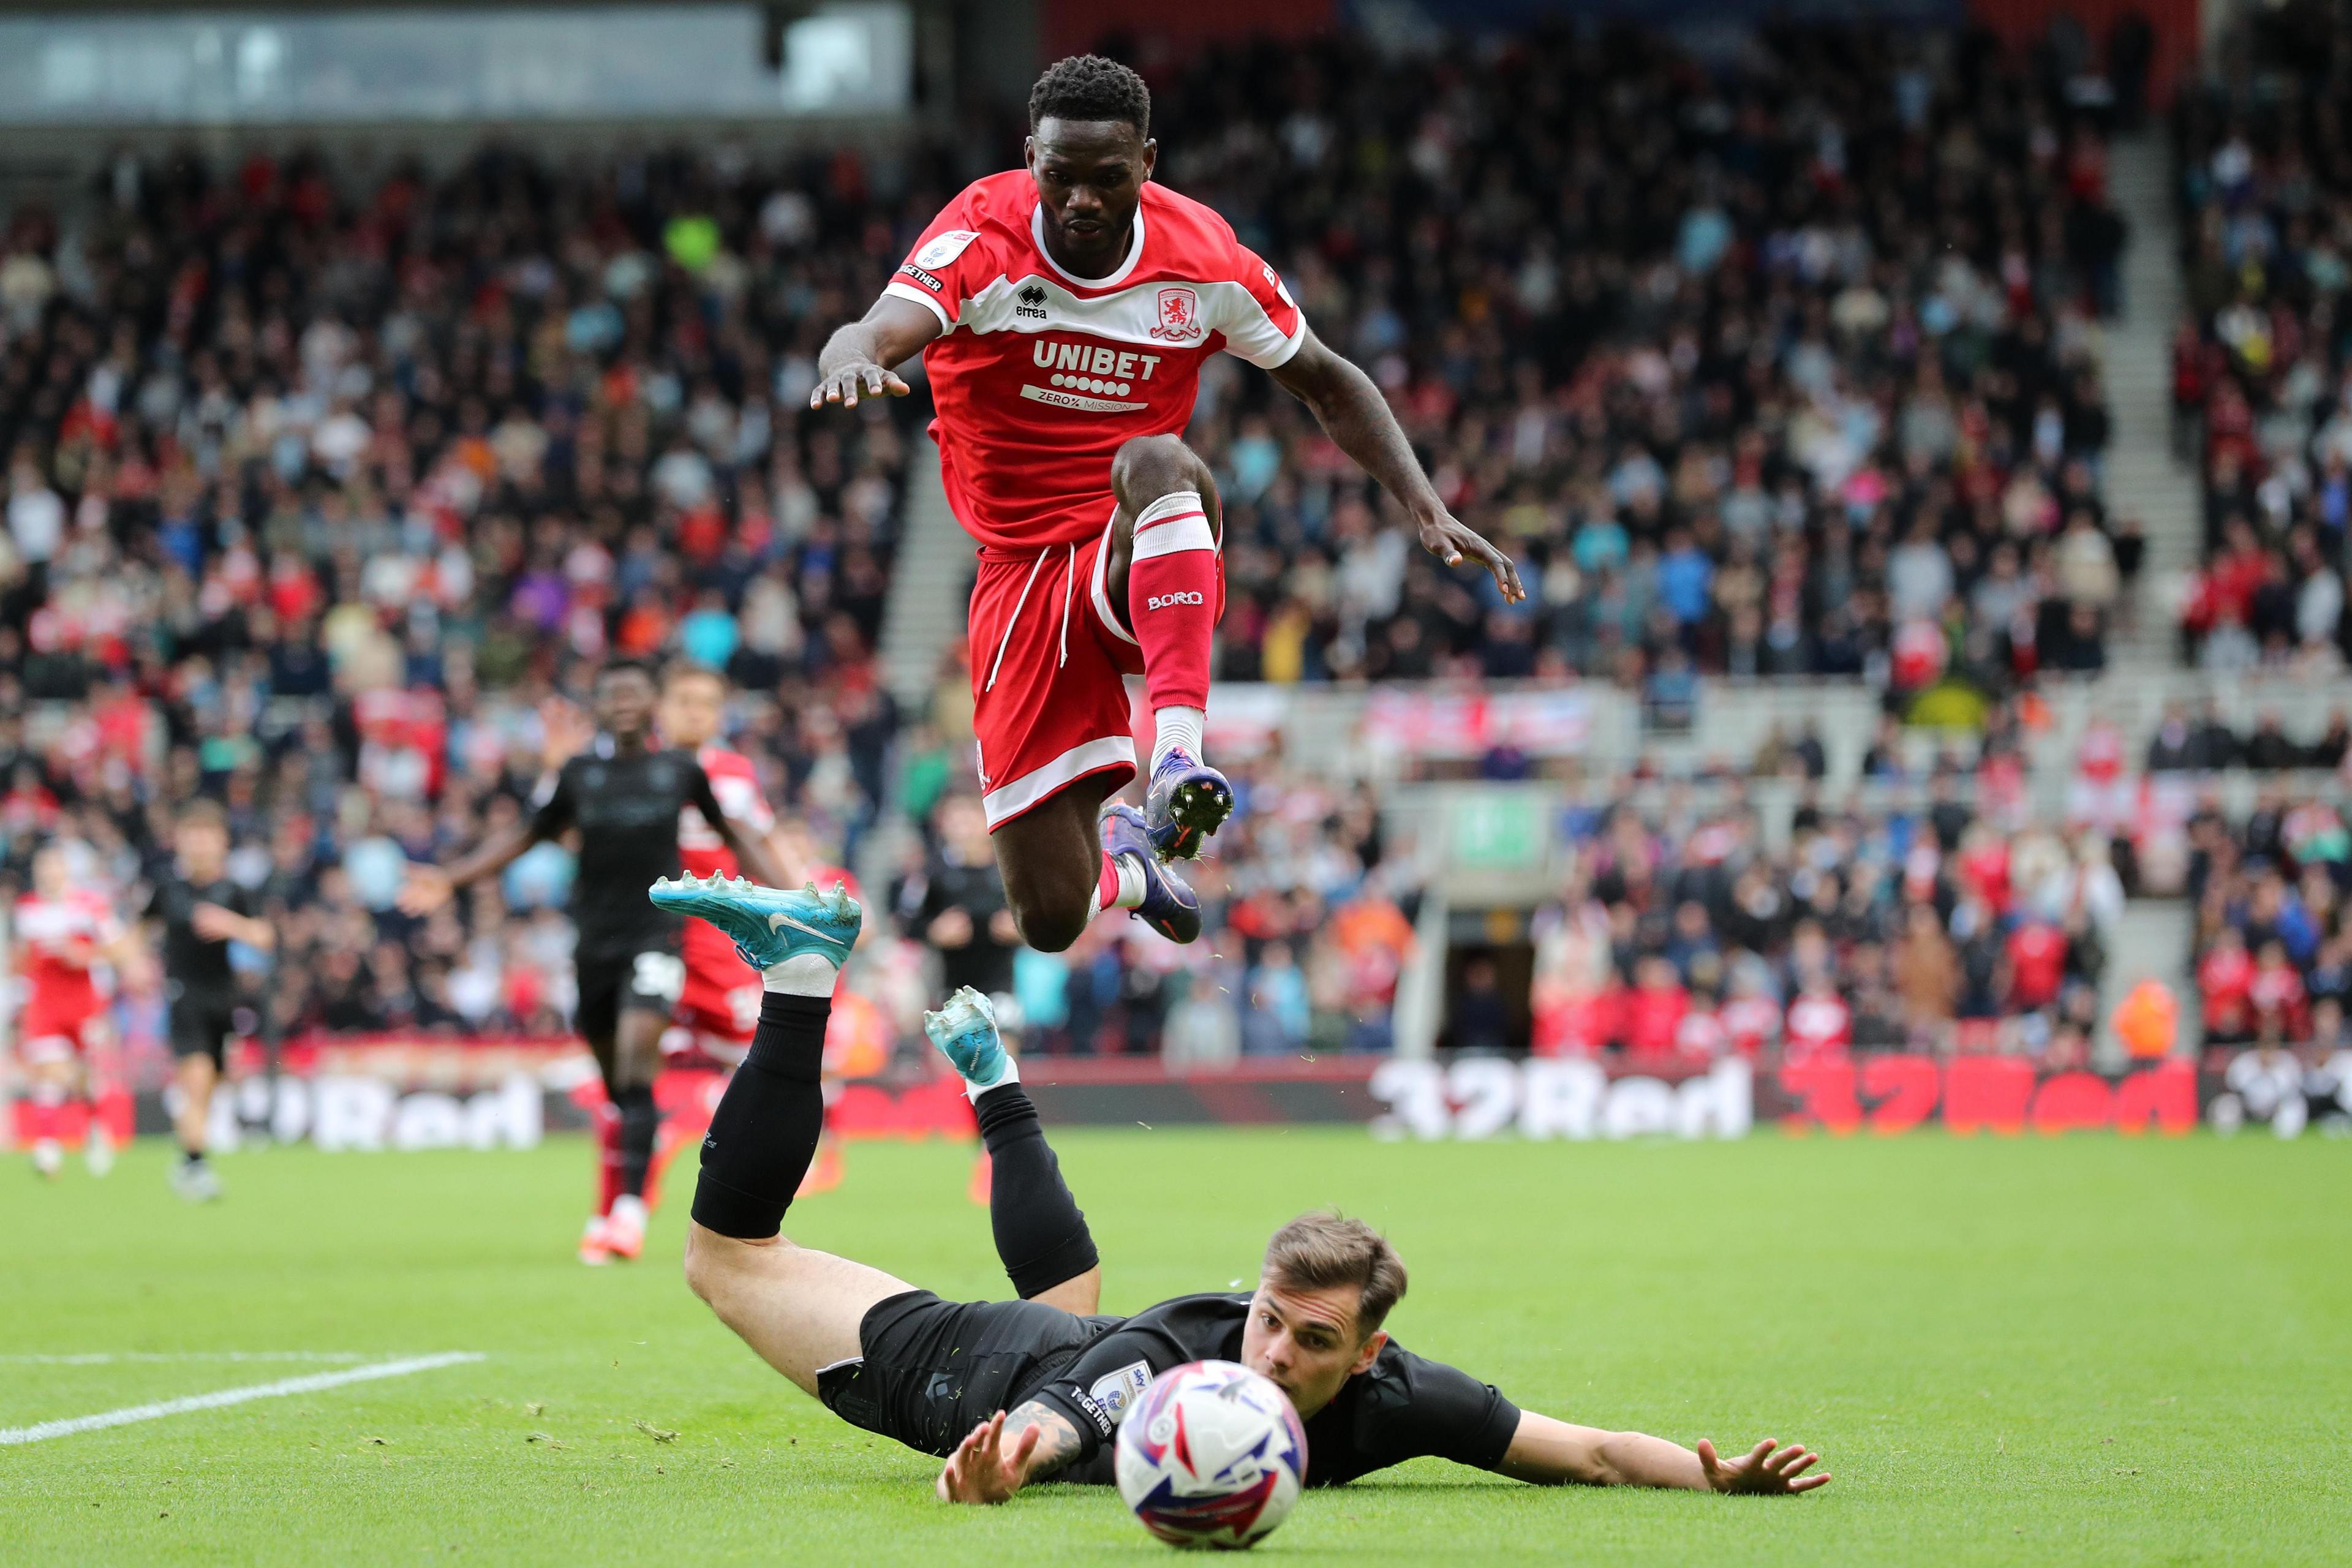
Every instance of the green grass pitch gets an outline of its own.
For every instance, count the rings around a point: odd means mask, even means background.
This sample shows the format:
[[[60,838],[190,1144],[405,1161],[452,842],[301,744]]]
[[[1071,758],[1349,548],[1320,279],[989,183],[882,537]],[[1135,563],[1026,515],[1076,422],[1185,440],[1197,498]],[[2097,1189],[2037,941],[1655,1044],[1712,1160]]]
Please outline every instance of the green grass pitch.
[[[1131,1132],[1056,1139],[1106,1254],[1109,1310],[1242,1280],[1270,1227],[1305,1205],[1338,1202],[1386,1226],[1413,1273],[1391,1328],[1407,1345],[1475,1370],[1529,1408],[1735,1447],[1766,1435],[1820,1447],[1835,1484],[1797,1500],[1527,1489],[1429,1460],[1306,1500],[1261,1552],[1300,1561],[1727,1563],[2342,1562],[2351,1551],[2352,1215],[2342,1142],[1757,1138],[1739,1143],[1382,1145],[1355,1131]],[[23,1563],[1154,1563],[1163,1556],[1106,1489],[1047,1487],[998,1510],[950,1510],[930,1500],[934,1462],[845,1427],[755,1362],[684,1289],[675,1267],[684,1205],[665,1208],[646,1263],[591,1272],[568,1255],[590,1178],[585,1146],[564,1139],[534,1152],[331,1156],[293,1149],[226,1160],[226,1202],[190,1210],[165,1190],[161,1148],[141,1148],[104,1184],[74,1172],[55,1189],[0,1169],[0,1428],[331,1370],[342,1363],[229,1361],[216,1352],[484,1352],[483,1361],[0,1448],[0,1560]],[[845,1188],[795,1207],[791,1231],[949,1294],[1002,1294],[984,1215],[963,1198],[968,1152],[934,1144],[855,1147]]]

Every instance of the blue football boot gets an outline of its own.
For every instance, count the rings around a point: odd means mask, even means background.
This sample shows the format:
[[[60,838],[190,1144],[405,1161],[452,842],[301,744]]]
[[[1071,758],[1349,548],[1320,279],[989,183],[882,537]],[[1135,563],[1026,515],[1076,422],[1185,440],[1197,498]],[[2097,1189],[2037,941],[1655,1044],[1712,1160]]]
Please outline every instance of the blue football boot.
[[[1157,858],[1142,813],[1123,803],[1113,802],[1104,807],[1097,821],[1102,847],[1110,856],[1129,858],[1139,866],[1146,884],[1143,902],[1130,912],[1157,932],[1178,943],[1191,943],[1202,930],[1199,900],[1186,882]]]
[[[648,895],[656,907],[708,921],[731,938],[744,962],[762,972],[800,954],[817,953],[837,968],[846,961],[859,933],[863,911],[840,882],[828,893],[820,893],[813,882],[799,890],[786,890],[717,875],[698,879],[691,876],[656,880]]]
[[[1231,813],[1235,803],[1232,787],[1221,773],[1199,762],[1181,747],[1171,747],[1153,772],[1142,813],[1151,847],[1161,860],[1196,858]]]
[[[938,1011],[927,1011],[922,1018],[926,1034],[975,1093],[1012,1079],[1012,1061],[1003,1047],[990,997],[967,985],[953,993]]]

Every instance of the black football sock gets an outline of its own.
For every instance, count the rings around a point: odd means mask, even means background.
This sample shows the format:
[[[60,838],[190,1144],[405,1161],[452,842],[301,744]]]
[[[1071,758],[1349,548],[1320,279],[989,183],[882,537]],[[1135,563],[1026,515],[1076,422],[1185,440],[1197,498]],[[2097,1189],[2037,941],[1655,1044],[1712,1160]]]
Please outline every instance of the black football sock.
[[[617,1141],[620,1166],[620,1193],[625,1195],[642,1197],[657,1141],[660,1118],[651,1086],[638,1085],[615,1090],[611,1093],[619,1119]]]
[[[991,1217],[996,1249],[1014,1289],[1024,1300],[1096,1267],[1100,1259],[1084,1215],[1060,1173],[1057,1157],[1045,1139],[1036,1110],[1020,1083],[1015,1080],[982,1092],[975,1104],[981,1133],[992,1160]]]
[[[702,1145],[700,1172],[691,1214],[696,1223],[721,1235],[748,1240],[772,1237],[815,1153],[825,1117],[820,1069],[832,998],[798,996],[769,991],[763,997],[760,1022],[749,1052],[725,1090]]]

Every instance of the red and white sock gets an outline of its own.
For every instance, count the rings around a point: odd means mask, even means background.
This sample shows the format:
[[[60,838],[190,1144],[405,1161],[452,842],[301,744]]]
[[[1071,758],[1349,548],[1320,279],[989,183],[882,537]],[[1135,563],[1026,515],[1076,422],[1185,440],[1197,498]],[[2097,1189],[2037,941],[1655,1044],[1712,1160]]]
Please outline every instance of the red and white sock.
[[[623,1188],[623,1163],[620,1146],[620,1116],[609,1100],[600,1104],[595,1113],[599,1159],[599,1193],[596,1210],[599,1215],[609,1215]]]
[[[1219,595],[1220,564],[1216,542],[1200,493],[1187,489],[1164,496],[1146,506],[1136,520],[1128,585],[1129,615],[1143,658],[1148,701],[1160,723],[1162,740],[1155,743],[1155,762],[1168,743],[1171,725],[1198,756],[1198,717],[1205,708]]]
[[[30,1145],[58,1145],[61,1141],[66,1097],[62,1089],[47,1084],[37,1084],[20,1105],[18,1123],[22,1141]]]
[[[1105,851],[1095,902],[1095,913],[1113,909],[1130,910],[1139,907],[1145,893],[1145,878],[1141,868],[1127,856],[1114,856]]]

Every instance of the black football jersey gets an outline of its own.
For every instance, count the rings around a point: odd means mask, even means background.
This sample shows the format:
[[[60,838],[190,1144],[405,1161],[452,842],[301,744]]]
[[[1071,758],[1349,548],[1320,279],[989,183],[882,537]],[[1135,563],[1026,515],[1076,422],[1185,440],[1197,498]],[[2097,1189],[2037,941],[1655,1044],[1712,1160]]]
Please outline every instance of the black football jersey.
[[[675,934],[682,920],[652,905],[646,892],[656,879],[680,875],[678,828],[681,808],[691,804],[716,827],[724,818],[706,773],[691,752],[662,750],[623,758],[602,748],[567,762],[537,807],[531,829],[540,838],[553,838],[576,826],[580,841],[570,909],[583,951],[621,949]]]
[[[256,901],[246,889],[223,877],[203,886],[189,882],[173,867],[159,879],[143,914],[162,924],[163,971],[170,996],[225,1004],[237,987],[228,955],[229,941],[206,939],[194,930],[194,910],[199,904],[211,903],[249,919],[258,913]]]
[[[1349,1378],[1331,1403],[1307,1423],[1309,1486],[1333,1486],[1417,1457],[1435,1457],[1488,1470],[1499,1465],[1519,1424],[1519,1409],[1496,1389],[1451,1366],[1416,1355],[1391,1341],[1368,1372]],[[1070,1419],[1083,1439],[1081,1457],[1054,1479],[1084,1483],[1111,1482],[1115,1428],[1153,1378],[1171,1367],[1201,1360],[1240,1361],[1250,1293],[1213,1293],[1172,1299],[1129,1318],[1097,1317],[1097,1335],[1074,1353],[1041,1367],[1015,1401],[1039,1400]]]

